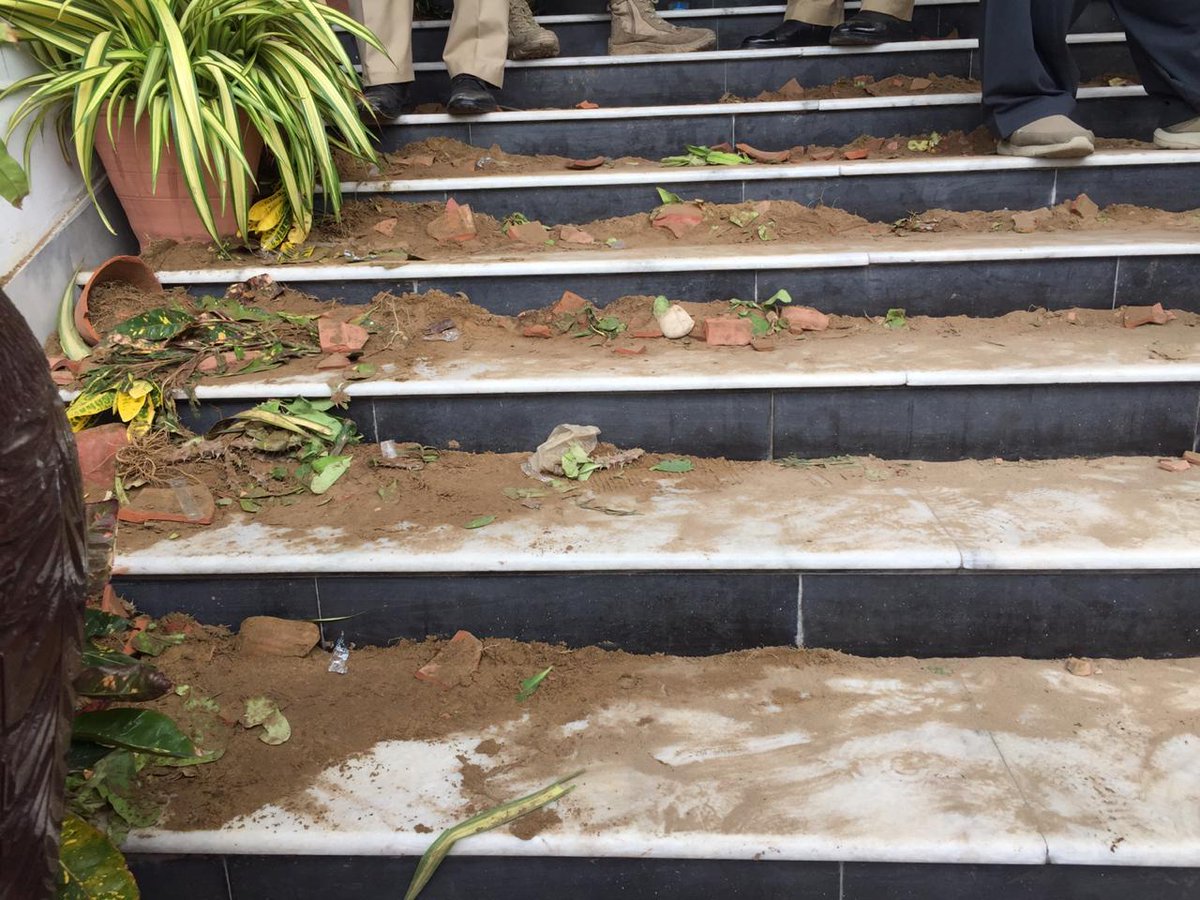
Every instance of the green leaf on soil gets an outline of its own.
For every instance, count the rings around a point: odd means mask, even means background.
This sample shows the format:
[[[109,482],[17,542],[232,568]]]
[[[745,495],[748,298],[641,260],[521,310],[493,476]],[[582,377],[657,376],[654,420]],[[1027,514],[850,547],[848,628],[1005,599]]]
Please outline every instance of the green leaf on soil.
[[[130,627],[127,619],[93,608],[86,608],[84,621],[85,635],[88,639],[122,633]]]
[[[261,511],[262,507],[252,499],[244,498],[238,501],[242,510],[248,513],[256,513]]]
[[[175,757],[188,758],[198,755],[195,746],[168,716],[156,711],[127,708],[118,708],[94,712],[79,713],[75,718],[72,738],[135,751]]]
[[[730,214],[729,221],[733,224],[739,227],[744,228],[748,226],[759,217],[760,213],[755,210],[745,210]]]
[[[590,459],[588,454],[579,443],[573,443],[561,458],[561,465],[566,478],[579,481],[587,481],[592,473],[601,467]]]
[[[377,368],[374,364],[366,363],[359,363],[353,367],[352,372],[348,377],[352,380],[362,379],[366,379],[376,374]]]
[[[792,303],[793,299],[790,294],[786,289],[780,289],[767,300],[763,302],[763,306],[768,308],[779,304],[786,305]]]
[[[544,806],[570,793],[575,787],[567,783],[579,776],[583,772],[576,772],[534,793],[487,810],[442,832],[422,856],[403,900],[414,900],[428,883],[447,854],[457,841],[507,824]]]
[[[520,488],[510,487],[504,489],[503,493],[510,499],[515,500],[533,499],[547,496],[547,491],[537,488]]]
[[[276,703],[264,696],[247,699],[245,712],[239,721],[247,729],[262,726],[264,732],[258,736],[262,742],[272,746],[286,742],[291,736],[290,724],[280,711]]]
[[[186,635],[182,633],[174,634],[168,634],[156,629],[143,631],[134,636],[132,643],[133,649],[151,656],[158,656],[170,647],[177,646],[185,640]]]
[[[493,515],[484,515],[475,518],[466,523],[463,527],[466,529],[478,529],[489,525],[496,521],[497,516]]]
[[[177,335],[195,321],[195,315],[180,308],[163,308],[155,309],[136,315],[113,327],[110,333],[124,336],[136,341],[144,341],[157,342],[167,340]]]
[[[884,326],[893,329],[898,329],[905,328],[907,324],[905,309],[899,308],[893,308],[888,310],[884,320]]]
[[[103,832],[73,814],[67,814],[63,822],[60,841],[58,895],[65,900],[136,900],[140,896],[138,887],[126,864],[124,857]]]
[[[309,486],[313,494],[324,494],[349,468],[352,460],[352,456],[336,456],[326,455],[312,461],[312,468],[315,474]]]
[[[668,312],[671,307],[671,303],[666,296],[660,295],[655,298],[652,309],[653,315],[657,318]]]
[[[115,752],[113,748],[104,746],[88,741],[73,740],[70,743],[67,755],[68,771],[75,772],[91,769],[103,758],[109,754]]]
[[[670,473],[685,473],[693,471],[695,467],[691,460],[687,459],[674,459],[672,460],[665,460],[651,467],[651,471],[656,471]]]
[[[528,678],[520,683],[520,689],[516,698],[518,702],[523,702],[529,699],[537,690],[552,670],[554,666],[550,666],[545,669]]]
[[[656,190],[660,199],[660,203],[664,205],[678,204],[683,202],[679,196],[661,187],[656,187]]]
[[[752,328],[752,333],[754,337],[761,337],[765,336],[771,332],[772,328],[771,322],[766,319],[761,313],[755,312],[749,312],[747,316],[751,322]]]

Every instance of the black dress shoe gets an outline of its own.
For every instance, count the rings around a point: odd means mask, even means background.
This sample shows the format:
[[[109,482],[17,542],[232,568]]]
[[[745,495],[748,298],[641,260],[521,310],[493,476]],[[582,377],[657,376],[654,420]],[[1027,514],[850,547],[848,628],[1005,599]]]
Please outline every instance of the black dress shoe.
[[[741,44],[742,49],[761,49],[826,45],[829,41],[832,28],[825,26],[820,26],[798,21],[787,20],[778,26],[764,33],[747,37]]]
[[[915,36],[911,23],[886,14],[869,11],[863,11],[834,28],[829,43],[836,46],[853,46],[874,45],[888,42],[913,40]]]
[[[500,108],[491,92],[491,86],[479,78],[469,75],[456,75],[451,80],[448,113],[461,115],[494,112]]]
[[[365,102],[362,107],[365,118],[380,121],[391,120],[412,109],[411,94],[412,82],[372,85],[364,89]]]

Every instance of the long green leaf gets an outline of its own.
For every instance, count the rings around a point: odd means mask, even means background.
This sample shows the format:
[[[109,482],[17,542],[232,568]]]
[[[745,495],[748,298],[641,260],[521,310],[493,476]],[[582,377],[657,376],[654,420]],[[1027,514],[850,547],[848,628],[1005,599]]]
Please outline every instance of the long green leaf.
[[[95,742],[102,745],[172,757],[186,758],[199,755],[194,745],[179,729],[169,717],[156,711],[118,708],[77,714],[74,721],[73,739]]]
[[[28,178],[18,163],[9,154],[3,142],[0,142],[0,196],[15,207],[20,208],[24,197],[28,194],[29,188]]]
[[[576,772],[534,793],[487,810],[442,832],[421,858],[405,896],[403,900],[414,900],[429,881],[455,842],[509,823],[542,807],[570,793],[576,786],[569,784],[583,772]]]

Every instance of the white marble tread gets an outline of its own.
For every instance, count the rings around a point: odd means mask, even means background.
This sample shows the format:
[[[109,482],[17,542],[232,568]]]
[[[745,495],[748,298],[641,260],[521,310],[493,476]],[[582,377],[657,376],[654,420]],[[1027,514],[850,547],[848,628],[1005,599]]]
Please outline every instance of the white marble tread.
[[[439,831],[479,809],[462,783],[462,764],[488,771],[488,791],[496,800],[523,795],[574,769],[584,769],[576,790],[553,807],[560,820],[524,841],[502,828],[461,842],[452,852],[466,855],[636,857],[879,862],[1200,866],[1200,660],[1099,662],[1093,677],[1069,676],[1060,660],[912,660],[826,673],[821,666],[772,666],[729,680],[727,690],[689,690],[670,660],[637,677],[646,685],[661,674],[663,689],[600,703],[585,719],[562,725],[529,716],[437,742],[389,741],[296,789],[303,801],[267,805],[216,830],[135,832],[124,845],[127,851],[161,853],[364,855],[420,855]],[[569,757],[543,763],[535,750],[560,732],[570,743]],[[477,749],[482,740],[494,741],[490,756]]]
[[[348,194],[483,190],[497,190],[534,187],[593,187],[601,185],[655,185],[673,183],[713,183],[776,180],[793,180],[874,175],[923,175],[956,172],[995,172],[1036,168],[1111,168],[1125,166],[1200,164],[1200,153],[1193,151],[1137,150],[1102,150],[1086,158],[1071,160],[1048,160],[990,155],[850,161],[732,167],[637,167],[574,171],[550,171],[512,175],[379,179],[342,182],[341,189]]]
[[[763,570],[808,571],[1018,570],[1045,571],[1200,569],[1200,467],[1179,474],[1161,471],[1152,457],[1033,462],[973,461],[947,463],[913,462],[898,476],[884,463],[865,461],[852,473],[829,469],[786,469],[770,464],[719,464],[705,485],[690,487],[687,476],[662,476],[647,501],[623,494],[620,485],[603,489],[603,503],[638,513],[615,517],[567,503],[526,515],[526,510],[505,514],[505,498],[478,514],[501,514],[492,525],[473,531],[456,524],[423,525],[402,521],[374,529],[372,538],[350,537],[337,528],[316,524],[307,529],[272,527],[237,511],[227,523],[191,529],[175,539],[163,538],[133,551],[119,541],[113,574],[133,576],[370,573]],[[745,541],[744,517],[733,512],[753,510],[755,541]],[[514,457],[512,485],[525,484]],[[353,502],[381,503],[374,495]]]
[[[231,284],[264,273],[279,281],[340,281],[460,279],[539,275],[627,274],[690,271],[721,271],[838,268],[915,263],[1000,261],[1039,259],[1079,259],[1105,257],[1184,256],[1200,254],[1200,235],[1159,228],[1124,232],[1064,232],[1040,234],[914,235],[901,241],[872,239],[855,244],[849,239],[837,249],[823,249],[810,244],[724,247],[674,247],[668,257],[657,247],[610,250],[546,252],[527,256],[478,254],[457,261],[423,262],[268,265],[213,266],[196,269],[163,269],[156,272],[163,285]],[[80,271],[78,284],[85,284],[92,272]]]

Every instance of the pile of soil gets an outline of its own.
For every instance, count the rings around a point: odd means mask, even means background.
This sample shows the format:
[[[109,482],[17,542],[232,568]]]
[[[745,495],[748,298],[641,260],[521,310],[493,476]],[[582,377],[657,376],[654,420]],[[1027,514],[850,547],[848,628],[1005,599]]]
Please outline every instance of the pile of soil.
[[[702,219],[679,237],[654,223],[653,192],[648,190],[648,212],[575,225],[562,225],[547,229],[545,242],[529,243],[508,236],[504,223],[486,214],[474,214],[476,237],[463,242],[435,240],[426,227],[446,211],[441,202],[407,203],[384,198],[346,203],[341,221],[325,220],[315,226],[298,264],[352,260],[402,264],[406,259],[448,261],[484,256],[511,258],[515,251],[523,256],[559,252],[604,252],[612,250],[747,245],[759,247],[788,244],[843,247],[851,240],[858,244],[894,241],[912,231],[947,231],[989,234],[1017,231],[1018,214],[1008,210],[960,212],[932,209],[919,216],[926,223],[936,220],[936,228],[894,228],[892,224],[873,222],[839,209],[822,206],[811,207],[789,200],[749,201],[738,204],[698,203]],[[1035,215],[1024,231],[1038,233],[1146,229],[1200,232],[1200,216],[1194,211],[1176,213],[1119,203],[1081,215],[1072,211],[1072,200]],[[208,268],[232,264],[219,258],[209,245],[163,243],[151,247],[144,256],[157,269]],[[593,239],[591,244],[565,240],[564,229],[582,230]],[[233,265],[253,265],[254,255],[244,251],[234,255]]]
[[[529,310],[514,317],[493,314],[471,302],[466,295],[434,291],[418,294],[378,294],[369,306],[344,306],[285,288],[277,297],[257,303],[270,311],[363,321],[372,333],[358,361],[376,367],[368,380],[403,380],[419,368],[467,359],[493,361],[534,357],[561,361],[565,367],[618,352],[638,351],[640,357],[667,357],[683,371],[697,367],[697,354],[728,353],[730,349],[707,346],[698,323],[692,337],[673,342],[660,338],[652,314],[653,296],[629,295],[597,309],[597,315],[617,318],[626,329],[611,340],[599,336],[575,337],[580,331],[579,318],[556,311],[553,304]],[[880,317],[832,315],[826,331],[798,333],[778,331],[761,340],[782,351],[801,347],[822,359],[856,359],[916,345],[932,356],[947,347],[985,342],[1004,346],[1015,339],[1069,340],[1074,347],[1136,344],[1151,355],[1163,351],[1161,340],[1184,344],[1185,329],[1200,326],[1200,315],[1177,310],[1168,325],[1131,331],[1122,327],[1123,311],[1081,309],[1054,311],[1038,309],[1017,311],[997,318],[908,316],[904,328],[887,328]],[[121,282],[98,286],[92,299],[93,319],[101,333],[124,318],[165,305],[189,302],[181,289],[151,295]],[[346,372],[319,368],[323,357],[295,358],[266,373],[221,376],[219,382],[258,382],[266,378],[342,379]],[[696,322],[731,313],[729,302],[670,298],[684,307]],[[448,319],[460,336],[453,342],[426,339],[425,330]],[[549,338],[524,337],[527,330],[544,325]],[[925,219],[921,227],[943,228],[941,221]],[[48,355],[57,355],[56,338],[47,341]],[[795,304],[817,302],[796,293]],[[86,361],[80,374],[85,380],[88,370]],[[201,380],[216,383],[217,375]]]

